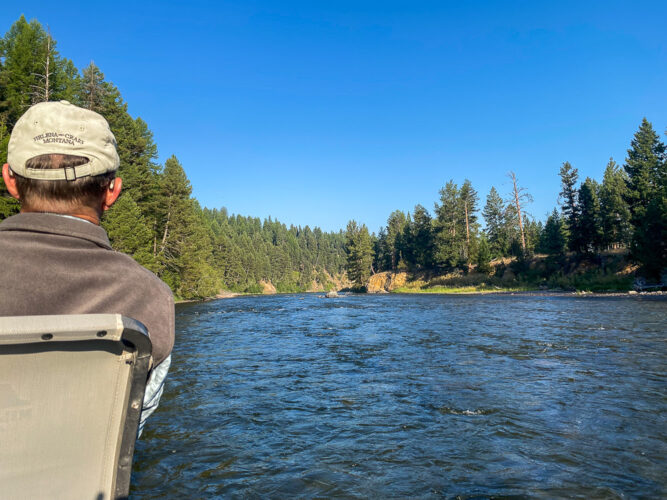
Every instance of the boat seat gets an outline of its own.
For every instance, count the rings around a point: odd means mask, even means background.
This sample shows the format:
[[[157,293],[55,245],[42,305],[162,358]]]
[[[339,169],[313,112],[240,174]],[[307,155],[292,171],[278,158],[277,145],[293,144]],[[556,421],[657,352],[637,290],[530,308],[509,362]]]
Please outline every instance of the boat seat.
[[[150,360],[151,344],[145,327],[138,321],[116,314],[74,315],[0,317],[0,498],[5,499],[106,499],[127,497],[129,493],[132,459]]]

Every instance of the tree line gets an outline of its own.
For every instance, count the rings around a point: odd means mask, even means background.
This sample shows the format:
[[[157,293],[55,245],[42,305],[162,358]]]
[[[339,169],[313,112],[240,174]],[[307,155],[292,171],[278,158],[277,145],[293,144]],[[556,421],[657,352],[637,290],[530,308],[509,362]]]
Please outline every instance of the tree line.
[[[453,270],[491,272],[491,259],[513,257],[523,260],[535,253],[547,254],[556,263],[567,254],[590,259],[606,249],[626,248],[648,278],[659,280],[667,264],[667,152],[652,126],[645,118],[632,140],[623,166],[609,160],[601,182],[588,178],[580,182],[577,169],[566,161],[560,168],[561,188],[558,205],[543,223],[534,219],[526,210],[532,199],[513,172],[508,172],[509,188],[505,194],[492,187],[482,207],[479,195],[468,179],[460,185],[451,180],[441,188],[432,212],[418,204],[412,212],[394,211],[376,236],[366,226],[351,220],[344,232],[330,233],[316,228],[288,226],[274,220],[231,215],[224,209],[203,209],[192,195],[191,185],[179,160],[173,155],[162,165],[157,163],[157,147],[147,123],[130,115],[120,92],[93,62],[81,70],[58,53],[56,40],[36,20],[28,21],[21,15],[0,41],[0,162],[6,162],[8,141],[14,124],[29,106],[38,102],[64,99],[102,114],[108,120],[118,144],[124,192],[102,222],[115,249],[127,253],[161,277],[182,298],[210,297],[222,288],[237,291],[261,292],[261,282],[272,282],[280,293],[332,287],[334,279],[346,271],[349,278],[361,287],[373,272],[389,270]],[[0,220],[18,212],[18,204],[8,194],[0,178]]]
[[[328,233],[316,228],[287,226],[270,218],[266,220],[229,214],[225,209],[202,209],[192,194],[190,183],[181,164],[174,155],[162,165],[157,163],[157,146],[148,125],[140,118],[132,118],[120,92],[93,61],[80,71],[69,59],[59,55],[56,42],[37,20],[28,21],[21,15],[0,41],[0,162],[6,163],[9,137],[16,121],[32,104],[45,101],[65,100],[100,113],[107,119],[116,138],[121,161],[118,175],[123,178],[124,191],[118,201],[106,215],[103,224],[115,249],[128,254],[155,273],[169,285],[179,298],[198,298],[214,296],[221,288],[237,291],[260,292],[262,281],[271,282],[281,292],[300,291],[315,287],[327,289],[333,287],[333,278],[343,273],[345,261],[345,238],[342,232]],[[10,197],[0,178],[0,220],[18,212],[18,203]]]
[[[548,254],[554,273],[567,254],[579,259],[595,259],[601,252],[611,249],[627,249],[631,259],[640,264],[642,274],[651,280],[666,282],[664,274],[667,267],[667,155],[665,145],[645,117],[632,139],[622,168],[611,158],[607,164],[601,182],[590,178],[580,181],[578,171],[567,161],[560,168],[561,189],[557,206],[543,223],[532,218],[525,209],[533,198],[519,182],[514,172],[508,173],[510,187],[504,198],[495,187],[491,187],[482,208],[478,194],[468,179],[459,186],[452,179],[441,189],[432,213],[419,203],[411,213],[397,210],[389,215],[386,225],[375,235],[353,221],[348,224],[347,237],[348,258],[346,266],[351,277],[360,288],[375,271],[463,270],[490,273],[492,259],[514,257],[524,261],[535,253]],[[480,214],[484,221],[484,229],[480,223]]]

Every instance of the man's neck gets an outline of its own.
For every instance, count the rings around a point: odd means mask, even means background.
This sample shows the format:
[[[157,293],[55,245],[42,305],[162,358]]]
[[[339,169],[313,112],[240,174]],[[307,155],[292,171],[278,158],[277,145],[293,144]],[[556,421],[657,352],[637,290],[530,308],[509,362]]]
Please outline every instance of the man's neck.
[[[68,212],[49,210],[41,210],[30,208],[22,208],[20,212],[23,213],[45,213],[64,216],[82,219],[92,223],[99,226],[100,224],[100,216],[91,211],[86,210],[78,211],[66,211]]]

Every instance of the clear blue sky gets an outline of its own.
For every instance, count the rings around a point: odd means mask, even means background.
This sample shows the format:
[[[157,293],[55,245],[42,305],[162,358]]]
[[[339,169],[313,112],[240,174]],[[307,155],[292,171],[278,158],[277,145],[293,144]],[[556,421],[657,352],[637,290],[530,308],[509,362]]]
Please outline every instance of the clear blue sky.
[[[418,202],[432,211],[440,188],[451,178],[460,184],[468,177],[480,194],[481,207],[492,184],[504,195],[510,190],[506,172],[513,169],[535,200],[528,210],[539,220],[556,205],[559,188],[558,168],[567,159],[585,176],[600,179],[610,155],[622,164],[632,136],[645,115],[663,137],[667,123],[667,2],[446,2],[386,1],[314,2],[200,1],[176,2],[37,2],[9,0],[0,11],[0,27],[4,33],[21,13],[49,26],[61,53],[82,69],[92,59],[120,89],[133,115],[145,119],[154,133],[162,162],[174,153],[184,166],[201,205],[264,218],[270,215],[288,224],[317,226],[337,231],[353,218],[377,232],[393,209],[411,210]]]

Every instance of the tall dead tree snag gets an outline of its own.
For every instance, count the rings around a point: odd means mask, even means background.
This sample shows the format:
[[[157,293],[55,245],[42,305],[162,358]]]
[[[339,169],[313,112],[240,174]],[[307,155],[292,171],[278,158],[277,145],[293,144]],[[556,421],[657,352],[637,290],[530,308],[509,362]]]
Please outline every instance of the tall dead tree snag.
[[[526,203],[532,202],[532,196],[526,192],[526,188],[520,187],[518,186],[516,174],[511,170],[508,174],[512,182],[512,190],[511,201],[514,205],[517,213],[518,224],[520,233],[522,248],[522,252],[526,254],[526,244],[525,233],[523,223],[522,207],[524,207],[524,212]]]
[[[35,77],[37,83],[32,85],[32,98],[33,104],[36,103],[49,101],[51,94],[50,90],[52,85],[51,77],[53,73],[54,43],[49,30],[48,29],[46,38],[44,42],[44,58],[41,64],[43,73],[33,73],[32,76]]]

